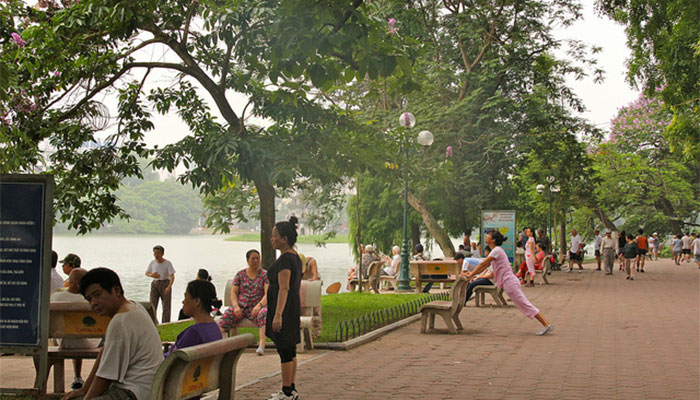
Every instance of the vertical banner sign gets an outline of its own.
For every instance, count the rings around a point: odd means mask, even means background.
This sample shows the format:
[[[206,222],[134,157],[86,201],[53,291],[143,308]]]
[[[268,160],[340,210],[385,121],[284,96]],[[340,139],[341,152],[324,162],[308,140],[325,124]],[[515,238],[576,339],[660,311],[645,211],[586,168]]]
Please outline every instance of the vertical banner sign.
[[[41,271],[44,260],[49,259],[51,230],[45,228],[51,226],[51,221],[47,221],[47,209],[51,210],[49,197],[53,191],[53,180],[51,176],[2,175],[0,179],[0,347],[41,347],[42,316],[45,312],[42,308],[47,306],[48,301],[45,297],[49,295],[48,271]]]
[[[506,253],[511,263],[513,262],[515,253],[516,233],[515,226],[516,214],[514,210],[492,210],[490,211],[482,211],[481,218],[481,234],[480,234],[482,249],[485,249],[486,244],[484,242],[485,236],[492,231],[497,230],[507,238],[501,246]]]

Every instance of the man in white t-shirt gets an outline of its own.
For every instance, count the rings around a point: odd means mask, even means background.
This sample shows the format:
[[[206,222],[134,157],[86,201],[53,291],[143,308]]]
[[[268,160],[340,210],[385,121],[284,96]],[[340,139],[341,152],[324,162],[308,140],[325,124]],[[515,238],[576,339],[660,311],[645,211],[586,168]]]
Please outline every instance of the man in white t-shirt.
[[[572,235],[569,256],[569,268],[568,272],[572,272],[574,261],[579,267],[579,272],[582,272],[583,269],[582,264],[583,256],[582,252],[584,245],[581,237],[578,233],[576,229],[572,229],[571,234]]]
[[[105,336],[104,345],[96,360],[95,364],[83,387],[67,394],[65,399],[79,398],[83,395],[87,398],[149,400],[152,382],[158,367],[163,360],[163,354],[159,334],[151,318],[142,306],[125,298],[119,278],[115,272],[106,268],[96,268],[89,271],[80,281],[80,291],[97,315],[111,317]]]
[[[681,238],[682,246],[683,259],[685,260],[689,263],[690,262],[691,248],[691,244],[693,240],[691,237],[690,232],[688,232]]]
[[[80,280],[88,271],[82,268],[73,268],[68,279],[69,286],[58,290],[53,293],[50,298],[51,303],[63,302],[76,303],[87,303],[86,299],[80,294]],[[84,339],[65,339],[60,341],[60,349],[85,349],[94,348],[98,346],[101,340],[99,339]],[[80,389],[83,385],[83,380],[81,376],[82,363],[82,359],[73,359],[74,375],[74,381],[70,389]]]
[[[164,248],[157,244],[153,249],[154,258],[147,268],[145,275],[149,277],[153,278],[150,291],[150,302],[153,306],[157,315],[158,303],[160,298],[162,301],[163,307],[161,323],[170,322],[172,291],[172,286],[174,282],[174,277],[175,271],[172,263],[168,260],[163,258],[164,254]]]
[[[596,271],[600,271],[601,269],[601,244],[603,240],[602,236],[599,234],[599,230],[595,228],[594,233],[594,252],[597,265]]]

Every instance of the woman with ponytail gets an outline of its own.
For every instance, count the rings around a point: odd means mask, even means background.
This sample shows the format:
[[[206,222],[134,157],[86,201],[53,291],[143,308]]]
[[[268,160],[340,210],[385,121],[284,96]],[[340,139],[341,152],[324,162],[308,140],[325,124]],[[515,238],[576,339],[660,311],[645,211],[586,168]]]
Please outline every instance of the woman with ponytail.
[[[293,247],[297,239],[297,218],[292,216],[289,221],[277,222],[273,228],[271,241],[274,248],[281,251],[280,257],[268,268],[269,289],[267,293],[267,304],[266,335],[272,339],[280,356],[281,362],[282,390],[272,396],[270,400],[297,399],[298,395],[295,385],[295,378],[297,365],[296,346],[301,341],[300,334],[300,314],[301,310],[299,292],[302,274],[301,260]]]
[[[522,288],[518,279],[513,272],[507,256],[501,245],[506,240],[500,232],[494,230],[486,235],[485,242],[492,250],[484,260],[471,272],[467,274],[468,281],[473,277],[492,265],[496,285],[502,288],[521,312],[530,318],[536,318],[544,327],[537,335],[544,335],[551,331],[553,327],[545,318],[536,307],[531,304],[524,294]]]
[[[176,350],[187,347],[223,339],[217,323],[214,320],[211,314],[213,308],[220,308],[222,305],[222,301],[216,298],[216,290],[213,284],[206,280],[197,279],[188,283],[185,294],[184,300],[182,301],[184,314],[194,319],[195,323],[179,334],[175,343],[164,356],[166,357]]]

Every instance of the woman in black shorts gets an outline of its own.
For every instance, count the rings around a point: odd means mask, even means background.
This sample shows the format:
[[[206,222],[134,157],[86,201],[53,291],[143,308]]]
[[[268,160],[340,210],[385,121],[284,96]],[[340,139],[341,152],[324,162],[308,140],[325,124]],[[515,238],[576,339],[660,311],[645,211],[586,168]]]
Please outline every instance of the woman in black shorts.
[[[298,222],[297,218],[293,216],[289,221],[276,222],[271,239],[273,247],[281,252],[280,256],[268,269],[269,287],[267,295],[267,302],[268,308],[266,324],[266,334],[274,342],[281,361],[282,391],[273,395],[269,400],[298,399],[298,394],[295,385],[295,378],[297,366],[296,351],[296,346],[300,341],[300,301],[299,292],[302,273],[301,261],[297,253],[293,248],[297,238],[296,226]]]
[[[618,233],[618,252],[619,270],[621,271],[623,270],[623,266],[624,256],[623,249],[626,243],[626,233],[624,230]]]

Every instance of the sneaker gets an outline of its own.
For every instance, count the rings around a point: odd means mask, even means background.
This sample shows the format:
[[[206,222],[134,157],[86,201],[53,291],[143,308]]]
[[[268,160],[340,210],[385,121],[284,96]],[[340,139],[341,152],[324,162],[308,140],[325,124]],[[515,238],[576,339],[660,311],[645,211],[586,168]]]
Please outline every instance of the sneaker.
[[[268,399],[269,400],[294,400],[298,399],[298,395],[294,390],[290,396],[285,395],[283,391],[278,392],[271,395],[273,396]]]
[[[554,326],[550,324],[550,325],[544,328],[536,334],[539,336],[540,336],[544,335],[548,333],[554,329]]]
[[[572,267],[571,269],[570,267],[568,271],[566,272],[570,273],[574,272],[573,271]]]
[[[580,269],[578,271],[579,273],[583,273],[581,272],[584,270]]]
[[[82,388],[84,383],[85,382],[81,379],[83,378],[76,378],[72,384],[71,385],[71,389],[73,390],[77,390]]]
[[[630,280],[630,276],[627,276],[626,279],[629,280]]]
[[[264,348],[259,346],[256,351],[257,355],[259,356],[263,356],[264,354]]]

